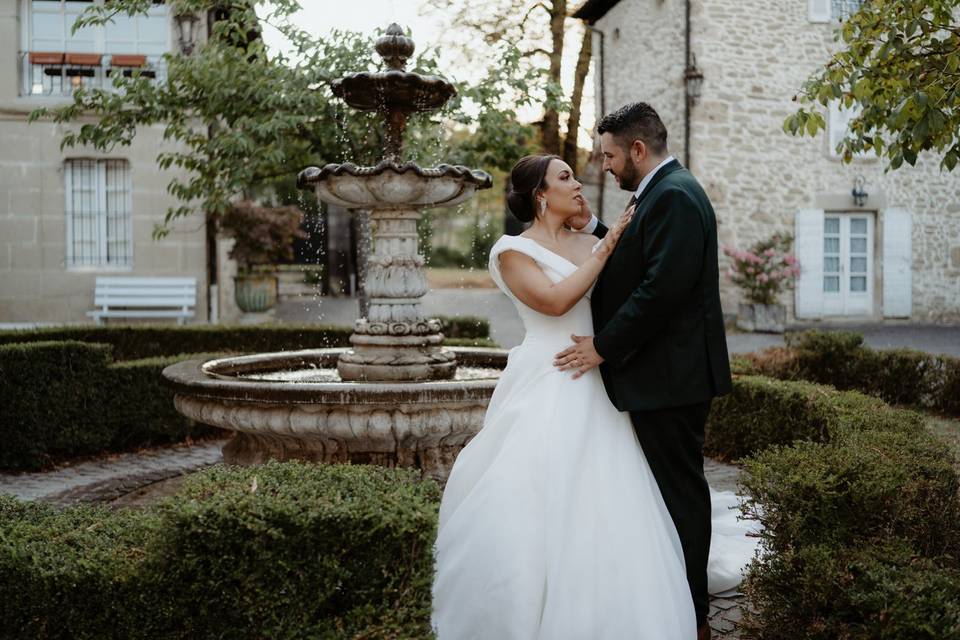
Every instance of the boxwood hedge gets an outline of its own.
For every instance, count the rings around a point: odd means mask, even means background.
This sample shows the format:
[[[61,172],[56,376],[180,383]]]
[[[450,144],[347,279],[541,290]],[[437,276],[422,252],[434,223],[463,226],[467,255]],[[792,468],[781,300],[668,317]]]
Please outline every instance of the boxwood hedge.
[[[235,468],[215,467],[190,477],[179,494],[145,511],[74,507],[61,511],[0,496],[0,605],[0,637],[12,639],[251,639],[429,638],[430,590],[439,490],[433,481],[420,481],[413,472],[363,466],[273,462],[257,467]]]
[[[960,583],[960,482],[958,464],[946,444],[925,430],[923,416],[911,410],[891,407],[878,398],[817,384],[738,375],[731,395],[716,400],[709,418],[706,445],[711,453],[729,459],[745,457],[741,484],[747,496],[743,511],[762,523],[760,554],[750,568],[746,588],[751,604],[745,623],[750,636],[763,639],[892,638],[960,638]]]

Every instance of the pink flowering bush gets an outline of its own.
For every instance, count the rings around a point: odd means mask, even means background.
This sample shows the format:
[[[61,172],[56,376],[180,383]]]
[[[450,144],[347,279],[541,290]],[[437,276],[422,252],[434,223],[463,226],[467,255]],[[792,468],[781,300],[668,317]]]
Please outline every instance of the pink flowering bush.
[[[739,250],[724,246],[724,252],[731,260],[732,265],[727,272],[727,277],[742,290],[749,303],[770,305],[776,303],[781,292],[792,287],[794,279],[800,274],[800,266],[795,256],[789,252],[793,239],[793,235],[776,233],[768,239],[756,243],[748,250]]]

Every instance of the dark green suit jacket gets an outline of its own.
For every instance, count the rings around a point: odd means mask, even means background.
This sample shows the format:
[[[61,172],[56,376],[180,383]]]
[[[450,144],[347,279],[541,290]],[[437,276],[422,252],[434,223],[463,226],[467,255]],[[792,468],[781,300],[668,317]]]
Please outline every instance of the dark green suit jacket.
[[[731,392],[731,379],[719,290],[717,227],[715,213],[703,189],[690,172],[674,159],[656,173],[636,202],[634,216],[599,277],[591,298],[597,352],[605,359],[599,367],[611,402],[621,411],[643,411],[694,404]],[[601,224],[594,233],[602,238],[607,229]]]

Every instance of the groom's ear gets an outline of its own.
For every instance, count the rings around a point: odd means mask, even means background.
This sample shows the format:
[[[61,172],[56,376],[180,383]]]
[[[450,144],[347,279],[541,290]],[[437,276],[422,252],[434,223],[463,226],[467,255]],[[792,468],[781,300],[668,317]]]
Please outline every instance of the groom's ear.
[[[630,156],[633,161],[639,163],[647,156],[647,149],[645,144],[641,139],[637,139],[632,142],[630,149]]]

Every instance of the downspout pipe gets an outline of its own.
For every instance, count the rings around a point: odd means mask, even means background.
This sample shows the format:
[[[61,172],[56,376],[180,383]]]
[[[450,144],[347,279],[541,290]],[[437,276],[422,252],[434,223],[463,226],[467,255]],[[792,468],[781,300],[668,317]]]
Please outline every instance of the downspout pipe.
[[[683,90],[684,102],[684,165],[688,169],[690,168],[691,112],[691,100],[687,92],[687,87],[686,76],[684,76]],[[691,44],[691,4],[692,0],[685,0],[685,71],[691,68],[692,57]]]
[[[595,34],[599,34],[599,55],[595,65],[595,72],[599,77],[599,101],[600,113],[596,115],[597,118],[601,117],[607,113],[605,93],[606,95],[605,74],[605,35],[603,31],[598,29],[591,23],[585,22],[585,27]],[[596,215],[602,219],[604,207],[605,177],[605,172],[601,170],[599,177],[599,184]]]

